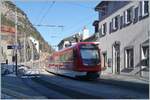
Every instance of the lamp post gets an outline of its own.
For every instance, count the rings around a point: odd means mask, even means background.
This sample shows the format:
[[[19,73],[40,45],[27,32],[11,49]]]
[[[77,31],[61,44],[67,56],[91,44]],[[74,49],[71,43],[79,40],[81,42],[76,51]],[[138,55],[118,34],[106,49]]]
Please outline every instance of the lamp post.
[[[15,65],[16,77],[18,75],[17,70],[17,47],[18,43],[17,38],[18,40],[17,35],[17,26],[18,22],[17,13],[17,8],[15,8],[15,31],[16,29],[15,34],[15,59],[16,57],[15,61],[16,67]]]

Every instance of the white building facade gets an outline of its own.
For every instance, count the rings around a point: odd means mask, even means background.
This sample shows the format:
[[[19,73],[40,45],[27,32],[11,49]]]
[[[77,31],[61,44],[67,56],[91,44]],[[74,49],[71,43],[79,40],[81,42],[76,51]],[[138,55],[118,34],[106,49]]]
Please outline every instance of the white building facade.
[[[39,41],[32,37],[29,37],[29,40],[31,40],[33,44],[34,44],[37,51],[39,54]]]
[[[149,46],[150,28],[149,24],[150,20],[149,13],[149,5],[150,3],[147,1],[102,1],[96,6],[95,10],[99,12],[99,18],[98,22],[95,26],[96,32],[95,30],[96,41],[100,43],[99,46],[101,50],[102,55],[104,59],[104,65],[105,69],[102,73],[108,74],[106,73],[121,74],[142,77],[146,79],[148,79],[149,75]]]

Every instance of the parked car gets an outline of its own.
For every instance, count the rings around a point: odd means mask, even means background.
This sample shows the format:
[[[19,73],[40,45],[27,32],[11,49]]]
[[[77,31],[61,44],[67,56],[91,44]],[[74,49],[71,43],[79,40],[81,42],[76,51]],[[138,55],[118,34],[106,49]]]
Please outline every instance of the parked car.
[[[1,63],[1,73],[2,75],[6,75],[14,72],[14,65],[11,64],[11,65],[5,63]]]

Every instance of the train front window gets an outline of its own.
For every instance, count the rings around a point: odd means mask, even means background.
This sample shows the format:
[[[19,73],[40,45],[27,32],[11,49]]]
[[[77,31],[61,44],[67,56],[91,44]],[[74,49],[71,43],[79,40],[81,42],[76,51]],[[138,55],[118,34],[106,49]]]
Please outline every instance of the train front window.
[[[99,63],[100,62],[99,51],[98,53],[98,48],[94,45],[88,46],[90,45],[86,46],[85,45],[80,47],[80,51],[82,59],[83,64],[88,66],[93,65],[95,65]]]

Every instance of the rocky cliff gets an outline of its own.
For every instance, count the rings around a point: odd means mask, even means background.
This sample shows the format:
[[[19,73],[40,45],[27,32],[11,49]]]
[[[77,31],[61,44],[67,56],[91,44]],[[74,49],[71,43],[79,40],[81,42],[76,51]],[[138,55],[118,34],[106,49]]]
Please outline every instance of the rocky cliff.
[[[29,20],[27,16],[23,11],[10,1],[4,1],[2,2],[1,13],[1,23],[2,27],[4,24],[4,26],[13,27],[15,28],[15,10],[17,11],[18,23],[18,39],[22,39],[20,38],[26,35],[26,37],[32,36],[33,37],[37,40],[38,40],[40,44],[39,45],[39,49],[43,52],[48,52],[50,53],[54,51],[54,49],[45,41],[41,35],[37,30],[32,24]]]

